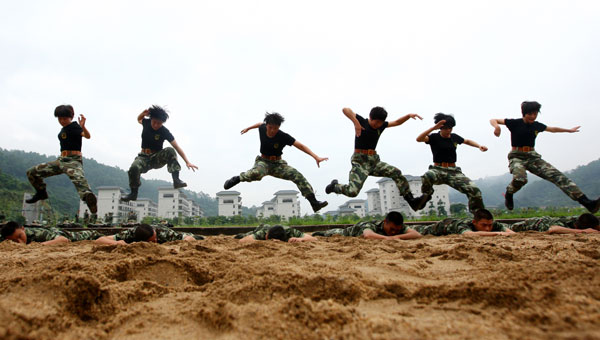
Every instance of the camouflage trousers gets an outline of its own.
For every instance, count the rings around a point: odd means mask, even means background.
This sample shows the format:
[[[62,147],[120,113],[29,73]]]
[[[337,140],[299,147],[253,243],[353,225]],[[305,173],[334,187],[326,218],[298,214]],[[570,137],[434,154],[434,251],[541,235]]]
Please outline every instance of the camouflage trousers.
[[[130,188],[137,188],[141,186],[140,176],[152,169],[159,169],[167,165],[168,173],[178,172],[182,169],[177,160],[177,155],[175,149],[171,147],[167,147],[155,153],[151,154],[139,153],[131,165],[128,171]]]
[[[103,236],[103,235],[98,232],[94,230],[78,231],[72,231],[60,230],[60,234],[65,237],[70,241],[72,242],[88,240],[95,240]]]
[[[430,165],[428,171],[421,177],[422,181],[421,192],[430,196],[434,193],[433,185],[445,184],[468,196],[468,201],[469,211],[473,213],[477,210],[484,208],[481,192],[470,179],[463,174],[460,167],[443,167]]]
[[[322,236],[329,237],[337,235],[344,236],[349,236],[344,233],[345,228],[333,228],[335,229],[331,229],[324,231],[317,232],[313,233],[313,236]]]
[[[574,182],[553,166],[541,158],[541,155],[534,151],[530,152],[511,151],[508,155],[510,172],[513,176],[513,180],[506,188],[506,193],[515,193],[527,183],[527,177],[526,170],[544,179],[553,183],[572,199],[577,200],[584,195]]]
[[[397,185],[400,195],[403,196],[410,193],[408,182],[399,169],[380,160],[379,155],[369,155],[357,153],[354,153],[351,159],[352,167],[349,173],[349,182],[347,185],[337,184],[334,188],[334,192],[350,197],[356,197],[359,193],[368,176],[385,177],[391,178]]]
[[[66,174],[74,185],[81,199],[84,200],[85,195],[92,192],[85,177],[82,161],[82,156],[70,156],[66,157],[60,157],[56,160],[51,162],[39,164],[27,170],[27,176],[31,185],[38,191],[46,190],[46,185],[43,179],[49,177],[62,174]]]
[[[265,159],[257,155],[253,168],[240,174],[240,181],[245,182],[259,181],[264,177],[268,175],[278,178],[288,180],[294,182],[304,197],[315,193],[312,187],[303,175],[296,169],[288,165],[286,161],[282,160],[277,160],[273,161]]]

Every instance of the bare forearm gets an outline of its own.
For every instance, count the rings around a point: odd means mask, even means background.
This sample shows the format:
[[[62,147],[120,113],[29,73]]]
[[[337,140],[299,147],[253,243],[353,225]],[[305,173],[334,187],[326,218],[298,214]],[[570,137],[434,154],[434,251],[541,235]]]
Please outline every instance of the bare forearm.
[[[423,132],[417,137],[416,141],[419,142],[426,142],[427,140],[428,135],[432,133],[436,128],[435,126],[433,127],[432,127]]]
[[[114,237],[108,236],[104,236],[95,240],[95,243],[104,244],[119,244],[118,241],[115,240]]]
[[[141,124],[148,111],[146,110],[144,111],[137,116],[137,122]]]
[[[87,139],[90,139],[91,137],[91,136],[88,130],[85,126],[82,126],[82,136]]]
[[[401,234],[394,237],[397,239],[403,240],[416,239],[422,237],[422,235],[418,232],[414,230],[410,230],[405,233],[406,234]]]
[[[480,148],[481,146],[481,145],[474,141],[473,140],[465,139],[464,142],[464,144],[477,148]]]
[[[45,245],[49,245],[63,243],[68,243],[70,242],[66,237],[60,236],[52,240],[43,242],[41,244]]]
[[[315,159],[318,159],[318,156],[312,152],[312,150],[303,144],[297,141],[294,144],[295,147],[309,155]]]
[[[356,118],[356,113],[355,113],[349,108],[345,108],[341,111],[343,111],[343,114],[355,124],[359,124],[358,120]]]

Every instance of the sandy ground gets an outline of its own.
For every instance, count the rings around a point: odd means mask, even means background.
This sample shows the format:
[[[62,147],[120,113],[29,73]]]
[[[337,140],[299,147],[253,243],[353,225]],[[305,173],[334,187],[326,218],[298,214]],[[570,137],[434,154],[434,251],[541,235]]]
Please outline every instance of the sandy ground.
[[[600,235],[550,235],[527,233],[510,237],[476,238],[455,236],[423,238],[415,241],[380,241],[338,237],[300,244],[265,241],[243,246],[230,237],[213,237],[204,241],[171,243],[163,245],[141,243],[124,246],[97,246],[92,241],[53,246],[23,245],[7,242],[0,243],[0,339],[326,339],[600,339]]]

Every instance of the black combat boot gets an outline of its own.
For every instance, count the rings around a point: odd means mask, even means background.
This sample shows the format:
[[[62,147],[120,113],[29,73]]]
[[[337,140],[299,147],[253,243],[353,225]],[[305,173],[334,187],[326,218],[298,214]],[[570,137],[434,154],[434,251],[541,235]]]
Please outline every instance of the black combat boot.
[[[127,202],[129,201],[133,201],[137,200],[138,192],[138,188],[136,187],[130,189],[130,194],[126,195],[128,196],[121,197],[121,201]]]
[[[181,180],[179,178],[179,172],[172,172],[173,184],[174,189],[182,188],[187,186],[187,184]]]
[[[86,203],[92,214],[96,214],[97,212],[97,199],[95,195],[91,192],[89,193],[88,193],[84,196],[84,200]]]
[[[597,212],[600,208],[600,198],[592,201],[585,195],[582,195],[578,200],[578,202],[582,205],[589,211],[593,214]]]
[[[430,195],[424,194],[414,199],[418,202],[417,206],[417,210],[421,210],[422,209],[426,206],[427,202],[433,197]]]
[[[36,202],[40,200],[44,200],[48,198],[48,195],[46,190],[44,189],[42,190],[36,191],[36,192],[31,198],[26,200],[26,203],[31,204]]]
[[[421,198],[414,198],[411,192],[408,193],[403,196],[403,197],[407,202],[413,211],[415,211],[419,210],[419,205]]]
[[[315,212],[319,211],[320,209],[328,205],[328,202],[326,201],[321,202],[317,200],[314,194],[313,192],[313,194],[309,194],[306,198],[310,203],[313,210]]]
[[[505,205],[508,210],[513,210],[514,206],[513,194],[511,193],[505,193]]]
[[[330,193],[334,192],[335,186],[336,185],[338,184],[338,181],[335,179],[331,181],[331,183],[326,186],[325,190],[326,194],[330,194]]]
[[[240,177],[238,176],[234,176],[226,181],[224,184],[224,189],[227,190],[240,183]]]

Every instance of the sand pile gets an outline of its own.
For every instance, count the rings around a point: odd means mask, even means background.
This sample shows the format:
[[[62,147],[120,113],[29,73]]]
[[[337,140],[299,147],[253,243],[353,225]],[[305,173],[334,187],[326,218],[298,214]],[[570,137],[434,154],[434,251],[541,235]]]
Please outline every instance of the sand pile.
[[[269,241],[243,245],[228,237],[213,237],[204,241],[171,243],[163,245],[141,243],[124,246],[97,246],[92,241],[53,246],[23,245],[7,242],[0,243],[0,339],[239,339],[277,338],[282,339],[478,339],[483,338],[506,339],[535,338],[572,339],[600,339],[600,235],[573,235],[553,236],[536,233],[526,233],[510,237],[474,238],[455,236],[429,237],[414,241],[381,241],[336,237],[311,243],[291,244]]]

